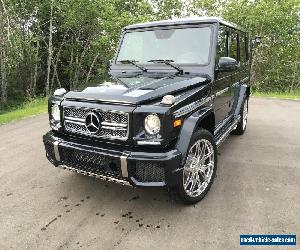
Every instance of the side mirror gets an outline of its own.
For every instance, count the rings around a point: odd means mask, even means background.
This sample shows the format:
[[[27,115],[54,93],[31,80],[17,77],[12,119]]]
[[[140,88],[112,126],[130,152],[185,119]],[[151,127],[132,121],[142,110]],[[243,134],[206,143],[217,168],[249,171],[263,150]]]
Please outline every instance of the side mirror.
[[[107,62],[106,66],[109,71],[110,69],[110,68],[113,62],[113,59],[111,59]]]
[[[261,44],[261,40],[262,40],[260,36],[256,36],[253,40],[252,38],[252,47],[254,47],[254,48],[259,46]]]
[[[233,71],[237,69],[239,65],[238,65],[237,61],[233,58],[229,57],[221,57],[219,60],[217,67],[217,70],[220,71]]]

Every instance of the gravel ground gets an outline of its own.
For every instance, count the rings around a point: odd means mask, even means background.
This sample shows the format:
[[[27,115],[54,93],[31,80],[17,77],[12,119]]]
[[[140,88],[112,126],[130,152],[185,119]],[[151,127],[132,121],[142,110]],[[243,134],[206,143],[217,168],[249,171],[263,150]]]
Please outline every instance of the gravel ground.
[[[164,189],[135,189],[109,183],[55,168],[46,160],[41,136],[49,129],[46,114],[0,126],[0,199],[0,249],[87,249],[254,249],[250,247],[239,247],[239,234],[297,234],[300,238],[300,197],[299,193],[300,167],[300,102],[258,98],[252,98],[250,102],[250,111],[247,132],[242,136],[232,136],[221,146],[217,176],[211,190],[203,201],[193,206],[186,206],[176,200],[171,199]],[[271,249],[288,249],[278,247]]]

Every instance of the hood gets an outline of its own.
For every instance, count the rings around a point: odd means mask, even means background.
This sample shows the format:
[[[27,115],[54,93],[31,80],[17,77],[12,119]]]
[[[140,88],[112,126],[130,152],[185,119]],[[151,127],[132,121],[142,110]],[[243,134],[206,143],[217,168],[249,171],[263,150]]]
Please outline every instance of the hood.
[[[172,76],[155,76],[137,75],[139,76],[121,77],[115,78],[113,82],[105,83],[95,87],[88,87],[81,91],[73,91],[69,92],[65,95],[65,99],[95,101],[102,102],[131,104],[136,105],[145,103],[162,97],[168,94],[175,94],[187,89],[202,85],[210,81],[209,77],[184,75]]]

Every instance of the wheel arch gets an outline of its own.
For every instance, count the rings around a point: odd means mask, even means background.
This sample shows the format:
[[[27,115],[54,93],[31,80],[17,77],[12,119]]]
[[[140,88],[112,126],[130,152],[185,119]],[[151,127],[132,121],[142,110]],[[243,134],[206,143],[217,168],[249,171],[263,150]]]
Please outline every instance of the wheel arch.
[[[200,119],[198,121],[197,129],[203,128],[207,130],[213,135],[214,135],[215,121],[215,116],[213,111],[210,112],[206,114]]]
[[[195,112],[185,119],[185,120],[182,127],[176,144],[176,148],[181,152],[182,156],[182,160],[181,165],[183,166],[185,162],[186,159],[186,155],[190,144],[190,142],[195,131],[201,128],[203,128],[207,130],[212,133],[213,136],[214,134],[215,120],[215,116],[212,107],[205,107]]]
[[[244,85],[241,85],[239,90],[238,95],[236,99],[238,101],[236,101],[234,113],[235,117],[238,116],[240,110],[242,105],[245,98],[248,99],[250,96],[250,86],[246,85],[242,84]]]

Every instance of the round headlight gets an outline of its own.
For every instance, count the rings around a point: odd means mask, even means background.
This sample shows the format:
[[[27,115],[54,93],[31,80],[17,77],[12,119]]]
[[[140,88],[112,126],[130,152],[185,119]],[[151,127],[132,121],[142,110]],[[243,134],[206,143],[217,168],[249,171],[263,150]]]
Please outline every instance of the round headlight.
[[[60,119],[60,110],[59,105],[56,105],[56,104],[52,106],[51,109],[51,114],[53,118],[55,121],[59,121]]]
[[[157,114],[149,114],[145,119],[144,123],[145,129],[149,134],[154,135],[158,134],[160,130],[161,125],[160,120]]]

